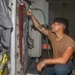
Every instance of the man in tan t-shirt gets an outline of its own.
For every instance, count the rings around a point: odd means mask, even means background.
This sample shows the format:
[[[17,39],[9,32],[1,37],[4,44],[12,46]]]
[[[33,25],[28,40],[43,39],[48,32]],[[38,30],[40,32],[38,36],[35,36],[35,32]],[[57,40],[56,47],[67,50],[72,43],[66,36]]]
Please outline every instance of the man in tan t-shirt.
[[[27,10],[26,13],[27,16],[31,17],[31,19],[34,25],[39,31],[47,36],[48,36],[48,37],[51,42],[53,50],[53,58],[51,58],[45,59],[38,63],[37,67],[37,71],[41,72],[43,67],[45,67],[47,65],[56,65],[54,67],[50,68],[45,71],[42,72],[41,75],[52,75],[55,73],[57,75],[68,75],[68,74],[72,69],[73,68],[72,65],[71,58],[73,54],[75,47],[75,43],[72,38],[67,35],[66,35],[65,31],[66,31],[68,25],[68,21],[66,19],[62,18],[57,18],[55,19],[53,24],[52,25],[52,29],[50,30],[45,29],[42,25],[39,24],[41,23],[39,23],[31,12]],[[46,71],[46,74],[45,73]]]

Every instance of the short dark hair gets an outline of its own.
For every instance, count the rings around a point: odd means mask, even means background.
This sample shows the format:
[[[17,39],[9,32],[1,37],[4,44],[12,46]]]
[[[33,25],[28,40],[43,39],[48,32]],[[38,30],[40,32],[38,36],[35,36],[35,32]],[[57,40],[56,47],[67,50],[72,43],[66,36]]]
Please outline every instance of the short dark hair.
[[[55,22],[62,24],[65,26],[65,30],[64,30],[67,35],[69,32],[68,28],[69,26],[69,21],[68,20],[64,18],[58,17],[59,18],[55,18],[54,21]]]
[[[56,18],[55,17],[54,22],[57,22],[63,24],[67,27],[69,24],[68,20],[64,18],[62,18],[58,17],[60,18]]]

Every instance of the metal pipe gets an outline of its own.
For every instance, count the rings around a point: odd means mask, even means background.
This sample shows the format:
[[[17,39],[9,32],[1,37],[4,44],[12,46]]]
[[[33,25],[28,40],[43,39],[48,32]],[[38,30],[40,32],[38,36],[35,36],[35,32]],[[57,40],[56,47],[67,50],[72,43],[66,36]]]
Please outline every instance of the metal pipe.
[[[25,5],[26,4],[22,3],[19,5],[19,44],[20,54],[20,58],[21,66],[23,62],[22,61],[22,53],[23,47],[22,49],[23,45],[22,46],[23,38],[23,24],[24,20],[23,16],[24,10],[23,12]]]
[[[11,11],[11,17],[13,25],[13,30],[11,34],[11,53],[10,51],[11,55],[10,54],[11,58],[11,73],[10,71],[11,74],[9,75],[16,75],[16,74],[15,70],[16,72],[15,64],[15,50],[16,46],[15,39],[16,35],[15,37],[16,29],[15,31],[16,27],[16,0],[12,0],[12,5],[11,9],[12,13]]]

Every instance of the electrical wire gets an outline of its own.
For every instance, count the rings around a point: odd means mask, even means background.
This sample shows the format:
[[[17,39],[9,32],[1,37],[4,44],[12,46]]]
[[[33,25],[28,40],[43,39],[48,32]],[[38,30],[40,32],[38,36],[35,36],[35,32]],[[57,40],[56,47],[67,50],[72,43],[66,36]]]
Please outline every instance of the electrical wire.
[[[29,49],[32,49],[34,47],[34,40],[30,38],[30,36],[29,36],[29,22],[28,22],[28,25],[27,25],[27,30],[28,30],[28,32],[27,32],[27,44]],[[29,21],[29,18],[28,18],[28,21]],[[29,42],[31,42],[29,43]],[[32,43],[30,44],[30,43]]]
[[[34,47],[34,39],[31,38],[29,34],[30,30],[29,32],[29,20],[30,20],[27,16],[26,18],[26,14],[24,14],[24,21],[26,22],[25,26],[25,30],[26,34],[25,32],[26,36],[26,40],[27,46],[30,50],[31,49]],[[23,9],[26,10],[26,8]],[[27,20],[26,21],[26,19],[27,19]]]

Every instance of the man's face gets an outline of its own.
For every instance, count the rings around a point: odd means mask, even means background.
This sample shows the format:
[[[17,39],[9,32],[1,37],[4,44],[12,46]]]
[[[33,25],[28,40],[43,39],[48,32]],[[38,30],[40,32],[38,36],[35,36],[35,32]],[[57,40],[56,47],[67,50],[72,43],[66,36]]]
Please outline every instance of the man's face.
[[[59,24],[61,23],[56,22],[52,24],[52,32],[55,32],[59,31],[61,25]]]

